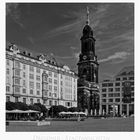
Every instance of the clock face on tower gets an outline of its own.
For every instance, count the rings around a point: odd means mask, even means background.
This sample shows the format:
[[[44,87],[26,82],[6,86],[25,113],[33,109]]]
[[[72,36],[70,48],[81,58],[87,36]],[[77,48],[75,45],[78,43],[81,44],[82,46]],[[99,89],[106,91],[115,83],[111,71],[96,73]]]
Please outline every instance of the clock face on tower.
[[[86,60],[87,58],[87,56],[85,54],[83,57],[83,60]]]

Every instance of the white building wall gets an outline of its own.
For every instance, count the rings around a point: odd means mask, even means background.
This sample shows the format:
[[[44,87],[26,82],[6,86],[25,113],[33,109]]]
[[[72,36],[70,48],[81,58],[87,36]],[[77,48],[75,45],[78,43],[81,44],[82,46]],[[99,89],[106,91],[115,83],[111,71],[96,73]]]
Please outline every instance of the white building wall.
[[[13,61],[9,59],[7,59],[6,62],[6,74],[5,72],[6,76],[6,88],[8,86],[9,87],[9,91],[6,91],[6,93],[9,97],[11,101],[15,101],[13,100],[15,99],[10,96],[13,94],[13,85],[12,87],[13,83],[13,77],[12,79],[13,75],[13,69],[12,71],[13,67]],[[9,74],[7,74],[7,69],[9,69]]]
[[[52,101],[52,105],[56,104],[55,103],[55,101],[57,101],[57,105],[61,105],[66,106],[66,102],[70,102],[70,107],[75,106],[77,106],[77,101],[78,100],[74,101],[74,89],[75,91],[76,97],[77,99],[77,77],[73,75],[70,74],[73,73],[69,70],[66,70],[63,68],[56,67],[49,64],[41,64],[42,63],[38,61],[27,57],[26,56],[22,56],[19,54],[15,57],[12,52],[6,51],[7,55],[6,59],[12,59],[12,57],[18,61],[20,62],[20,86],[21,86],[18,101],[23,102],[23,99],[26,98],[26,103],[29,104],[31,103],[30,99],[32,98],[33,99],[33,103],[36,103],[38,98],[42,104],[44,104],[44,100],[42,97],[42,74],[45,70],[48,75],[49,76],[47,77],[52,79],[52,83],[47,82],[49,83],[47,84],[52,86],[52,91],[49,90],[49,85],[48,87],[48,91],[47,98],[45,104],[46,107],[50,107],[49,102],[50,101]],[[13,90],[13,60],[9,60],[9,65],[6,65],[6,68],[9,68],[9,72],[10,72],[9,76],[6,73],[6,77],[10,77],[9,78],[9,84],[7,80],[6,81],[6,85],[9,85],[10,87],[10,91],[8,92],[6,92],[6,96],[10,96],[10,101],[15,102],[15,98],[13,95],[14,91]],[[34,83],[33,94],[30,94],[30,87],[29,82],[31,81]],[[40,83],[40,95],[37,95],[37,90],[36,83]],[[30,69],[31,62],[36,63],[31,65],[34,67],[34,71],[32,72],[31,73]],[[36,71],[36,67],[41,68],[40,69],[40,73],[37,73]],[[32,74],[34,75],[34,79],[30,79],[30,74]],[[39,82],[36,78],[37,75],[40,76],[40,80]],[[63,96],[61,100],[61,86],[62,88]],[[48,65],[51,69],[53,66],[54,71],[51,71],[49,68],[48,70]],[[49,75],[49,71],[52,72],[52,76]],[[54,77],[54,73],[57,73],[57,77]],[[54,84],[54,80],[57,80],[57,84]],[[57,91],[54,90],[55,85],[57,87]],[[26,89],[26,93],[23,93],[23,89]],[[25,85],[23,84],[23,80],[25,80]],[[53,95],[55,92],[57,96],[53,96]],[[61,81],[63,82],[63,86],[61,85]],[[43,65],[47,67],[43,68],[42,67]],[[49,92],[51,92],[51,96],[50,97]],[[40,64],[41,65],[35,66],[38,64]],[[63,72],[58,72],[58,71],[62,71]],[[24,70],[24,66],[25,64],[25,68]],[[25,76],[24,78],[24,74],[25,72]],[[23,62],[21,61],[26,60]],[[15,63],[14,66],[15,68]],[[75,78],[75,83],[74,81]]]

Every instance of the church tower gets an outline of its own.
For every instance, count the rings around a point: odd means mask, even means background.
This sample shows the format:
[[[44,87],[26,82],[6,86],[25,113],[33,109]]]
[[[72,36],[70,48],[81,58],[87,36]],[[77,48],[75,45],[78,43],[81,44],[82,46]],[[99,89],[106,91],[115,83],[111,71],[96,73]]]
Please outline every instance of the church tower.
[[[86,25],[85,25],[83,30],[83,34],[81,38],[81,53],[79,57],[78,68],[78,75],[80,79],[84,79],[90,82],[93,82],[98,83],[98,66],[97,57],[95,53],[95,41],[96,41],[94,37],[93,36],[93,31],[91,27],[89,25],[89,12],[87,8],[87,18]]]
[[[97,57],[95,51],[95,39],[93,36],[93,31],[89,24],[89,11],[87,6],[87,17],[86,24],[83,29],[83,33],[81,39],[81,52],[79,56],[78,69],[78,75],[79,79],[78,80],[78,106],[83,109],[87,109],[88,112],[86,112],[92,114],[90,115],[95,115],[94,111],[96,110],[96,113],[99,108],[97,108],[97,103],[100,100],[96,99],[97,98],[99,98],[98,93],[99,92],[98,87],[98,69],[99,63],[98,65]],[[99,100],[97,101],[95,100]],[[95,96],[96,94],[96,97]]]

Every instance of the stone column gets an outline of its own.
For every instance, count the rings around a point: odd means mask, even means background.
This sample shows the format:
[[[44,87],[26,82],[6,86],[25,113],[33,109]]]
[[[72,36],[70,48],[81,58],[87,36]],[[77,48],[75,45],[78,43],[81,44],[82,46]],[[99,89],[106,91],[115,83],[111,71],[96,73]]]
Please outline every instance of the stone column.
[[[120,104],[120,110],[119,114],[122,115],[122,104]]]
[[[106,108],[106,114],[108,114],[108,107],[109,105],[107,103]]]
[[[129,104],[127,104],[127,116],[129,116]]]
[[[99,113],[99,115],[101,115],[103,111],[102,108],[102,104],[100,104]]]
[[[93,113],[93,109],[90,110],[90,114],[92,117]]]

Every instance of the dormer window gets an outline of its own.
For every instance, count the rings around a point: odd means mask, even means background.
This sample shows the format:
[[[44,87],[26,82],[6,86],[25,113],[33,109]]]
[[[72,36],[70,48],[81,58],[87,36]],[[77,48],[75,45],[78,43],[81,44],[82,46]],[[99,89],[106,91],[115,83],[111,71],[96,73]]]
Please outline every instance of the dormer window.
[[[43,54],[38,57],[41,62],[44,63],[46,62],[46,60]]]
[[[11,51],[13,51],[14,54],[16,54],[20,52],[17,46],[18,45],[13,44],[9,47]]]
[[[28,53],[25,51],[23,51],[23,54],[26,55]]]

